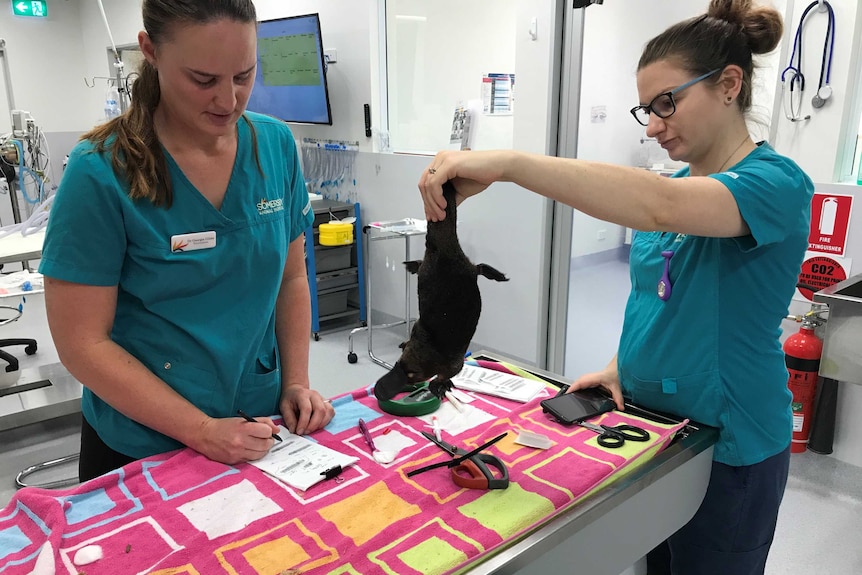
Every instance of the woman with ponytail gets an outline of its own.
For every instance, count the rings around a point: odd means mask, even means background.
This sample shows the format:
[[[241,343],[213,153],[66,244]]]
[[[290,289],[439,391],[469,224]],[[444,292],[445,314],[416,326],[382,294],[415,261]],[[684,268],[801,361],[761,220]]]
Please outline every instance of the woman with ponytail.
[[[44,274],[48,323],[62,363],[84,387],[79,477],[83,481],[144,457],[187,446],[219,462],[230,464],[261,458],[273,444],[276,427],[269,416],[281,415],[290,431],[301,434],[321,428],[333,417],[332,406],[308,385],[310,304],[303,249],[304,232],[313,219],[293,137],[285,123],[244,110],[256,76],[256,15],[252,0],[143,0],[142,9],[144,29],[137,37],[144,59],[127,112],[85,134],[72,152],[52,210],[39,270]],[[238,410],[258,418],[252,423],[238,416]]]
[[[630,258],[632,285],[617,354],[601,372],[582,375],[570,388],[604,387],[623,410],[625,396],[637,405],[691,419],[720,429],[707,495],[693,519],[648,556],[649,575],[762,575],[787,478],[792,428],[791,399],[779,336],[807,245],[812,182],[794,161],[777,153],[768,143],[752,141],[744,117],[752,105],[753,56],[775,50],[784,29],[778,12],[746,0],[712,0],[705,15],[673,25],[646,45],[637,67],[638,104],[630,112],[674,159],[689,164],[672,178],[663,178],[648,171],[593,162],[533,155],[515,151],[439,152],[419,181],[428,220],[445,218],[442,184],[453,179],[460,201],[483,191],[494,181],[509,181],[595,217],[635,229]]]

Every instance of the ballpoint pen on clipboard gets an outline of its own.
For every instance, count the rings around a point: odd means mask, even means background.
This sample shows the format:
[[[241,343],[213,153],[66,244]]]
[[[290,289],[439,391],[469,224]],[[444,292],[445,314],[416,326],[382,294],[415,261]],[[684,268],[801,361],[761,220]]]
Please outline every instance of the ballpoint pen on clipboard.
[[[244,412],[240,409],[238,409],[237,414],[243,418],[247,421],[253,423],[257,423],[257,421],[253,418]],[[273,432],[272,437],[276,442],[283,442],[282,438]]]

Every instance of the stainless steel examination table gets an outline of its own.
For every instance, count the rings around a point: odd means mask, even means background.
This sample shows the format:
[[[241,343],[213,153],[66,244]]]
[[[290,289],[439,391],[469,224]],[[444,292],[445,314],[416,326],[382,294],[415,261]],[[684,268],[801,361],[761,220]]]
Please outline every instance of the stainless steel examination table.
[[[4,432],[9,432],[16,436],[16,432],[40,434],[39,429],[32,424],[59,420],[68,416],[80,413],[82,387],[59,362],[22,368],[20,377],[15,385],[0,390],[0,440],[6,439]],[[31,485],[49,488],[62,487],[77,483],[77,467],[73,464],[78,460],[77,444],[75,452],[60,456],[52,455],[50,459],[38,462],[34,460],[26,462],[15,478],[15,484],[19,487]],[[24,481],[27,477],[37,473],[43,482]],[[4,468],[3,477],[10,471]]]
[[[43,353],[30,356],[19,356],[21,374],[14,386],[0,389],[0,432],[79,412],[82,387],[59,362],[42,364],[46,343],[50,338],[43,302],[39,306],[41,319],[27,325],[27,329],[17,334],[10,333],[10,327],[0,331],[0,337],[28,337],[41,341]],[[16,233],[0,238],[0,264],[22,263],[27,270],[29,262],[40,258],[45,231],[41,230],[26,236]],[[31,297],[43,292],[43,288],[20,295]],[[30,309],[28,304],[27,318],[36,310]]]
[[[642,466],[545,523],[498,554],[470,570],[469,574],[516,574],[557,573],[569,575],[619,575],[688,521],[695,513],[704,497],[711,470],[713,447],[719,437],[717,429],[694,423],[687,428],[688,433]],[[570,382],[548,372],[529,367],[499,355],[480,351],[472,358],[508,362],[558,385]]]
[[[0,389],[0,431],[11,429],[80,412],[80,402],[83,388],[60,363],[24,368],[18,381],[13,387]]]

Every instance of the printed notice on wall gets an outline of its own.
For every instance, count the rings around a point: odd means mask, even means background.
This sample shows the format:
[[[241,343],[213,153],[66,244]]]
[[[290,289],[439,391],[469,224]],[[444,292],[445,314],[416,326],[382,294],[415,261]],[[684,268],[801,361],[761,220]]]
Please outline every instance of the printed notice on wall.
[[[472,142],[474,115],[470,108],[464,105],[460,105],[455,108],[451,129],[449,149],[456,150],[463,150],[470,149]]]
[[[852,195],[821,193],[815,193],[812,198],[810,231],[809,236],[809,250],[843,256],[846,246],[853,199]]]
[[[805,256],[798,280],[799,284],[803,284],[807,287],[797,287],[793,299],[812,303],[814,292],[822,290],[848,278],[850,274],[852,259],[843,257],[829,256],[821,253],[808,251]]]
[[[483,113],[486,115],[512,115],[514,104],[514,88],[515,74],[501,73],[491,73],[483,75],[482,86]]]

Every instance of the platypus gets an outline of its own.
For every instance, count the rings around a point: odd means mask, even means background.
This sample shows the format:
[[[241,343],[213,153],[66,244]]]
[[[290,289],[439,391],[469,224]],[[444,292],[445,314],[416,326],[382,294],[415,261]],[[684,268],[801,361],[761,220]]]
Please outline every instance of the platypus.
[[[419,309],[419,316],[412,328],[409,340],[401,344],[402,354],[391,371],[376,382],[374,392],[377,399],[388,400],[413,384],[430,380],[429,390],[440,398],[453,387],[450,379],[462,370],[465,354],[476,329],[481,311],[481,297],[477,281],[479,275],[497,281],[509,281],[505,274],[486,264],[474,265],[464,253],[458,241],[457,230],[456,189],[450,180],[443,185],[443,194],[447,203],[445,220],[427,223],[426,247],[423,259],[404,263],[409,272],[418,274],[417,286]]]

